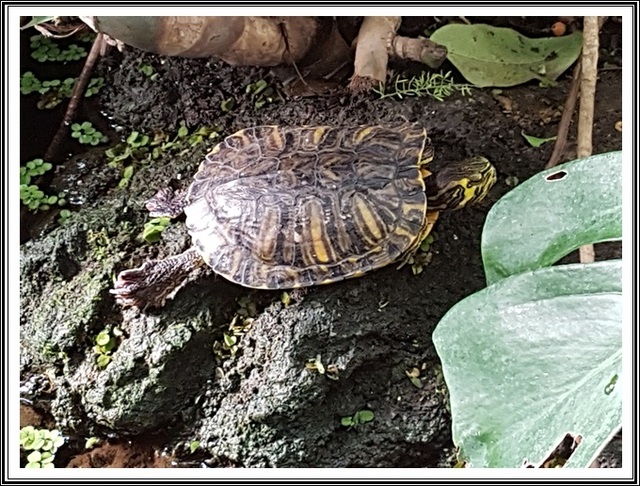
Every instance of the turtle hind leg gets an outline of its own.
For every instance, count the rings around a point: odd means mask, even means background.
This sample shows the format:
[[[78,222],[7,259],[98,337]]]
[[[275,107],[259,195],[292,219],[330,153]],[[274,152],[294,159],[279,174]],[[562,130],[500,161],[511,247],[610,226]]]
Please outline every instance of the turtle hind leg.
[[[167,186],[166,188],[162,188],[150,199],[145,203],[146,207],[149,212],[151,217],[163,217],[176,218],[182,214],[186,204],[186,190],[181,190],[175,191]]]
[[[185,285],[196,269],[206,264],[195,247],[193,247],[179,255],[160,260],[147,261],[140,267],[123,271],[119,274],[114,286],[109,292],[116,296],[116,302],[126,307],[131,306],[140,308],[155,307],[162,307],[167,299],[173,297],[177,291]]]

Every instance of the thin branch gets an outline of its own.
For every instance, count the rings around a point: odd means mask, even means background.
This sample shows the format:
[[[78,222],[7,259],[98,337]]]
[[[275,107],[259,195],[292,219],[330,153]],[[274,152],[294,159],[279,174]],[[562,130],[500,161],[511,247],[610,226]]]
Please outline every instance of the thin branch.
[[[63,119],[58,129],[44,155],[45,160],[50,161],[54,159],[57,154],[58,149],[64,138],[68,133],[68,128],[74,118],[77,108],[92,74],[96,62],[99,57],[104,45],[104,38],[103,34],[98,33],[86,60],[81,73],[76,81],[74,88]]]
[[[560,123],[559,124],[557,136],[553,152],[548,162],[545,166],[545,170],[553,167],[559,163],[564,151],[571,122],[580,90],[581,70],[581,62],[579,59],[575,65],[572,79],[567,97],[564,106]]]
[[[578,125],[577,157],[582,158],[592,155],[592,138],[597,76],[597,69],[599,42],[599,24],[597,16],[585,16],[584,23],[582,61],[582,69],[581,92]],[[580,262],[587,263],[595,261],[595,254],[593,245],[586,245],[580,248]]]
[[[573,73],[568,95],[564,105],[561,120],[558,127],[558,132],[553,152],[548,162],[545,166],[545,170],[559,164],[565,148],[569,129],[575,108],[576,103],[580,92],[580,85],[582,77],[582,63],[579,58],[574,67]],[[598,17],[598,30],[602,27],[608,18],[607,16]],[[604,68],[600,71],[608,69]]]

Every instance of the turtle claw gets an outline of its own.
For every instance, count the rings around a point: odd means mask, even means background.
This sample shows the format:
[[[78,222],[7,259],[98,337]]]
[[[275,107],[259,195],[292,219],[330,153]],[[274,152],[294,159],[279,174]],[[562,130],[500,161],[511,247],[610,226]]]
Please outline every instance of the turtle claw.
[[[116,302],[123,307],[136,307],[140,308],[155,307],[161,307],[165,304],[166,299],[173,289],[171,288],[167,289],[165,281],[164,287],[157,282],[150,281],[150,275],[153,275],[152,269],[154,261],[144,263],[141,267],[122,271],[118,276],[113,289],[110,289],[110,293],[115,296]]]

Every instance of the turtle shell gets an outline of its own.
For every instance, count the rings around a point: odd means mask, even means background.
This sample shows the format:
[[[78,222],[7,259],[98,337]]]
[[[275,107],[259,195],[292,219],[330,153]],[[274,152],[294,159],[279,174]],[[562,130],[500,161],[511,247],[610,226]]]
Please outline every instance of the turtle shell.
[[[217,273],[236,283],[253,288],[293,288],[327,283],[356,276],[396,261],[416,249],[430,228],[427,212],[427,200],[420,165],[432,159],[432,149],[425,130],[421,126],[407,124],[399,126],[329,127],[293,127],[263,126],[242,130],[230,136],[213,148],[201,165],[187,194],[187,226],[196,246],[209,266]]]

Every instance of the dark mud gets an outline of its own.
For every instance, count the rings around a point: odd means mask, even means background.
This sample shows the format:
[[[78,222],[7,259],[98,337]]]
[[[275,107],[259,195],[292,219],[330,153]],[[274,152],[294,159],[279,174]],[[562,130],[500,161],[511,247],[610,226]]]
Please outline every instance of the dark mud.
[[[245,127],[266,124],[304,125],[329,124],[345,126],[373,123],[419,122],[427,128],[436,150],[436,165],[478,154],[493,160],[500,177],[489,197],[477,207],[440,215],[430,263],[420,275],[391,266],[355,280],[310,289],[285,306],[279,292],[253,292],[209,274],[186,286],[164,309],[145,312],[119,310],[108,293],[114,273],[152,258],[178,253],[190,245],[181,221],[171,225],[157,245],[142,244],[137,238],[147,218],[143,202],[163,186],[185,187],[210,144],[166,154],[150,165],[137,167],[128,189],[117,189],[122,169],[108,169],[95,157],[79,156],[58,168],[57,184],[71,181],[83,200],[73,217],[60,228],[53,224],[22,247],[22,351],[23,377],[53,369],[55,398],[39,405],[70,435],[134,440],[139,449],[109,445],[71,460],[69,467],[107,467],[111,458],[126,467],[167,467],[169,460],[156,461],[158,449],[172,455],[178,466],[383,467],[435,467],[452,465],[453,456],[446,388],[430,336],[441,317],[459,300],[485,287],[480,251],[480,236],[488,208],[509,190],[507,177],[523,181],[543,169],[553,150],[551,143],[533,149],[520,132],[542,137],[555,136],[570,79],[566,75],[551,89],[532,84],[500,91],[475,90],[467,97],[456,95],[441,103],[429,98],[380,101],[375,95],[352,97],[342,86],[316,97],[288,97],[280,79],[270,69],[234,68],[214,61],[160,58],[131,49],[123,54],[111,53],[98,68],[109,84],[100,101],[112,124],[125,136],[132,131],[175,133],[183,120],[191,131],[203,126],[215,126],[223,136]],[[600,73],[594,129],[594,154],[621,149],[621,134],[613,127],[621,118],[621,70]],[[107,369],[98,370],[91,350],[94,336],[106,326],[119,326],[125,331]],[[279,93],[259,109],[245,86],[263,79]],[[245,325],[234,351],[218,347],[236,314]],[[341,418],[364,409],[373,410],[376,419],[350,430],[340,425]],[[337,381],[304,366],[315,357],[336,369]],[[575,124],[564,159],[575,158]],[[412,383],[405,372],[418,367],[421,386]],[[157,75],[153,79],[139,70],[149,64]],[[222,103],[233,98],[235,107],[225,112]],[[192,455],[187,448],[196,439],[201,445]]]

